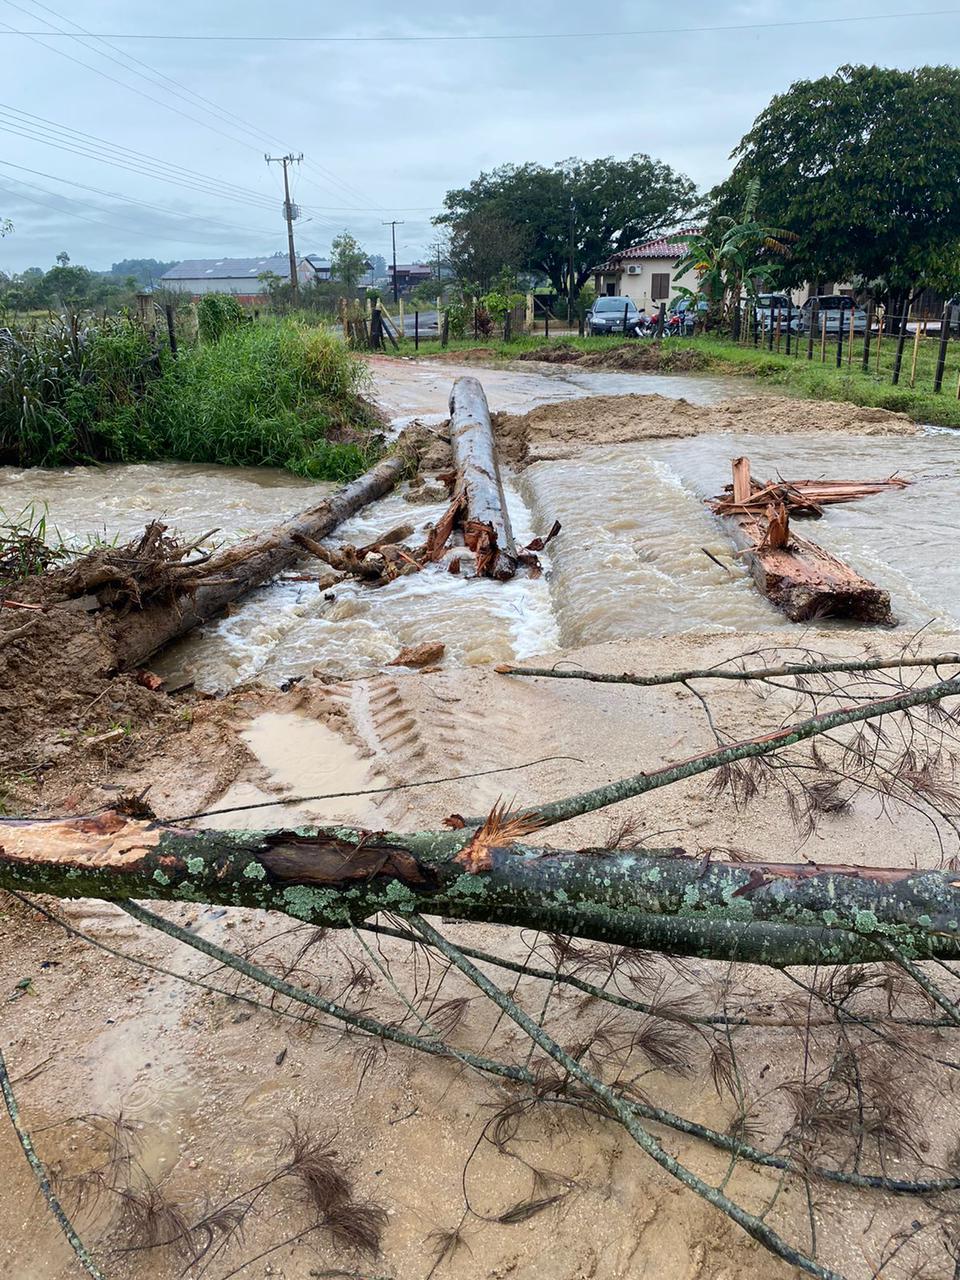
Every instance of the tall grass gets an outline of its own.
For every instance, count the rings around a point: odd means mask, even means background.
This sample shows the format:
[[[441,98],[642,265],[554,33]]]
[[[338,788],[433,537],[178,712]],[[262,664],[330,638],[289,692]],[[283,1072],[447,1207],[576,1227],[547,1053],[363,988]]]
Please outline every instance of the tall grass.
[[[375,422],[360,397],[367,378],[366,368],[331,331],[286,319],[225,330],[217,340],[182,350],[177,362],[168,362],[163,375],[148,391],[146,417],[163,456],[198,462],[280,466],[313,478],[343,479],[360,473],[370,456],[369,430]]]
[[[171,460],[285,467],[313,478],[344,480],[361,472],[372,458],[374,415],[360,395],[368,385],[366,367],[330,330],[285,319],[225,328],[193,346],[182,345],[177,359],[158,347],[140,325],[126,318],[93,325],[65,322],[0,333],[0,464],[55,466],[98,461]]]
[[[128,320],[110,319],[96,325],[58,319],[42,325],[0,330],[0,462],[28,465],[54,466],[103,458],[122,460],[139,450],[139,403],[149,377],[155,373],[156,362],[146,333]]]

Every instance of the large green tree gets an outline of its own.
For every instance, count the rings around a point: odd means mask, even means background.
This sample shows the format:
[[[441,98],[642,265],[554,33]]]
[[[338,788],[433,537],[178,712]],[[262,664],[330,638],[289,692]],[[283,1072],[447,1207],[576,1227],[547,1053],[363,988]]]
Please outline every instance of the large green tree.
[[[834,75],[796,83],[785,93],[774,97],[732,154],[736,164],[731,177],[714,192],[718,214],[736,215],[751,181],[759,181],[757,220],[789,228],[798,233],[782,280],[784,284],[861,278],[878,292],[898,299],[923,286],[955,291],[960,277],[960,69],[944,66],[904,70],[844,65]]]
[[[506,165],[478,176],[468,187],[450,191],[445,198],[445,210],[435,221],[450,228],[452,238],[463,237],[470,228],[500,224],[515,228],[524,241],[520,262],[498,264],[546,273],[558,293],[577,293],[596,265],[612,254],[672,226],[695,209],[699,200],[693,182],[661,162],[639,153],[622,162],[609,157],[590,161],[570,159],[549,167],[538,164]],[[568,280],[572,246],[573,280]]]
[[[367,258],[365,252],[357,241],[348,231],[345,230],[333,239],[331,249],[331,276],[342,283],[347,290],[354,290],[367,268]]]

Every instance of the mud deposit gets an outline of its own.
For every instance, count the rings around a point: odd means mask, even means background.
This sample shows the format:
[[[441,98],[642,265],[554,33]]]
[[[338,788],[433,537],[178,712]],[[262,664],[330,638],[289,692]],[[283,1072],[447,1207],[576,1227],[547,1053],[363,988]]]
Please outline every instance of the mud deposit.
[[[95,639],[45,672],[23,652],[5,675],[0,714],[20,716],[16,735],[3,735],[3,800],[9,812],[88,813],[139,796],[162,818],[204,826],[253,828],[344,821],[376,831],[436,829],[448,815],[544,801],[694,753],[810,713],[805,695],[772,685],[710,689],[709,711],[687,686],[646,689],[497,676],[490,663],[535,655],[611,672],[711,665],[748,651],[786,660],[805,650],[895,652],[921,624],[938,650],[960,646],[960,578],[954,556],[960,475],[952,436],[920,434],[893,414],[767,398],[733,401],[704,384],[644,399],[598,387],[507,371],[491,382],[518,540],[563,523],[540,578],[501,584],[461,580],[436,568],[376,590],[282,580],[253,594],[221,622],[166,654],[158,669],[196,682],[172,698],[104,675]],[[76,1223],[111,1280],[346,1277],[387,1280],[786,1280],[796,1274],[661,1171],[609,1121],[440,1060],[355,1033],[96,902],[40,902],[71,929],[6,895],[0,903],[2,1045],[27,1127],[70,1203],[84,1189]],[[724,1131],[749,1122],[752,1141],[774,1151],[795,1122],[793,1087],[839,1053],[835,1027],[807,1038],[810,994],[776,971],[647,955],[618,958],[599,945],[576,964],[583,977],[633,998],[699,1013],[748,1011],[763,1023],[732,1036],[740,1069],[732,1087],[715,1068],[714,1037],[690,1030],[633,1044],[643,1019],[626,1011],[613,1022],[577,989],[521,978],[515,996],[563,1045],[588,1044],[596,1070],[614,1072],[627,1060],[639,1097]],[[347,930],[322,932],[284,915],[168,903],[164,916],[327,999],[414,1031],[430,1021],[453,1046],[553,1070],[468,982],[399,940]],[[776,785],[760,789],[746,810],[697,778],[557,828],[557,845],[603,844],[625,818],[639,840],[707,856],[935,867],[958,855],[954,828],[864,789],[804,825]],[[702,499],[726,483],[731,457],[748,452],[757,474],[861,479],[898,470],[916,484],[828,512],[809,534],[890,589],[903,629],[895,634],[790,626],[757,596]],[[209,468],[140,467],[5,476],[4,506],[47,500],[52,521],[81,540],[103,525],[124,536],[164,509],[187,535],[218,525],[227,541],[313,503],[320,487],[286,477]],[[901,1034],[873,1038],[861,1056],[867,1082],[900,1079],[910,1142],[878,1151],[872,1130],[857,1158],[893,1177],[949,1166],[957,1130],[953,1040],[944,1032],[931,1057]],[[813,1183],[820,1254],[851,1280],[942,1275],[938,1236],[930,1231],[887,1263],[893,1233],[928,1211],[916,1201]],[[69,1280],[78,1274],[6,1123],[0,1125],[0,1274],[13,1280]],[[806,1191],[653,1124],[666,1149],[806,1247],[810,1240]],[[354,1235],[317,1222],[298,1177],[284,1172],[293,1125],[324,1142],[349,1185],[349,1203],[380,1225],[381,1254],[363,1254]],[[124,1214],[117,1191],[177,1208],[160,1221],[197,1223],[224,1206],[246,1206],[243,1237],[216,1231],[202,1260],[169,1244],[147,1248],[143,1214]],[[442,415],[451,369],[375,360],[383,400],[398,414]],[[444,506],[418,487],[389,496],[338,530],[353,543],[407,520],[423,531]],[[449,937],[517,961],[556,962],[549,936],[446,921]],[[424,673],[385,668],[402,644],[445,641],[442,669]],[[877,1012],[893,997],[911,1014],[930,1012],[894,978],[854,997]],[[491,1126],[519,1098],[506,1129]]]

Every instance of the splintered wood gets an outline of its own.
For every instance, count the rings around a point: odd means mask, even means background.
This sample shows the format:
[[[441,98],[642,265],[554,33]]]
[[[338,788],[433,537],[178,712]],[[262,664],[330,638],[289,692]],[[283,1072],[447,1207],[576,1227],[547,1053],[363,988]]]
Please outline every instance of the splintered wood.
[[[458,529],[464,545],[475,561],[477,575],[503,580],[512,579],[521,569],[533,575],[539,574],[539,563],[535,554],[560,528],[555,526],[548,538],[521,550],[516,547],[505,499],[488,405],[482,386],[476,378],[466,376],[455,380],[450,399],[450,435],[455,471],[453,498],[450,506],[431,534],[427,549],[429,559],[439,560]],[[455,557],[450,567],[455,570],[458,563]]]
[[[728,515],[748,511],[765,511],[770,503],[781,502],[792,516],[821,517],[825,506],[853,501],[889,490],[900,490],[908,487],[911,482],[895,475],[879,480],[864,481],[822,480],[778,480],[761,484],[750,478],[749,460],[743,458],[734,460],[734,484],[726,486],[723,494],[710,501],[709,505],[719,515]],[[740,462],[746,467],[745,478],[737,488],[737,466]]]
[[[807,621],[818,618],[839,617],[872,624],[893,625],[889,593],[864,578],[821,547],[790,529],[789,515],[821,515],[824,504],[850,501],[891,488],[900,489],[910,483],[896,477],[872,482],[788,481],[760,484],[751,479],[749,459],[742,457],[733,460],[733,481],[721,496],[708,503],[716,514],[730,518],[735,542],[742,550],[759,590],[792,621]]]
[[[450,396],[450,439],[454,469],[440,477],[451,486],[451,503],[430,531],[424,545],[417,548],[402,544],[413,529],[394,530],[365,548],[344,547],[337,550],[321,546],[309,537],[298,537],[299,546],[340,572],[365,580],[370,585],[379,586],[444,559],[450,572],[505,581],[521,573],[534,577],[541,573],[537,553],[561,530],[557,522],[547,535],[518,550],[513,535],[503,489],[489,409],[481,384],[473,376],[456,379]]]

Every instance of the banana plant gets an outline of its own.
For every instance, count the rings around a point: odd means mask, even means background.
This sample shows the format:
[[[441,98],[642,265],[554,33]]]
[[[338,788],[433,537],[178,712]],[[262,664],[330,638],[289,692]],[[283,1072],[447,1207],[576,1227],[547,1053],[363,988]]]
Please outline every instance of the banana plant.
[[[739,302],[741,292],[745,287],[749,298],[755,299],[759,283],[766,283],[777,270],[777,265],[768,261],[771,255],[784,259],[790,256],[790,245],[799,238],[789,229],[768,227],[757,221],[756,210],[759,193],[759,179],[753,179],[748,185],[744,202],[739,218],[723,215],[716,218],[716,227],[686,237],[687,249],[677,264],[674,279],[678,280],[691,268],[698,273],[698,292],[708,303],[708,325],[713,327],[727,319]]]

